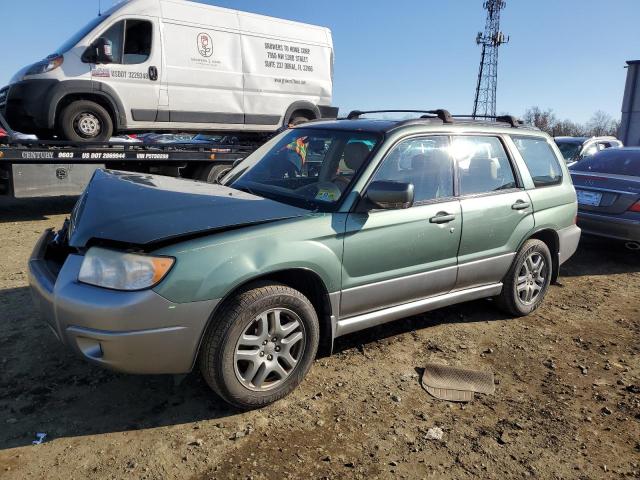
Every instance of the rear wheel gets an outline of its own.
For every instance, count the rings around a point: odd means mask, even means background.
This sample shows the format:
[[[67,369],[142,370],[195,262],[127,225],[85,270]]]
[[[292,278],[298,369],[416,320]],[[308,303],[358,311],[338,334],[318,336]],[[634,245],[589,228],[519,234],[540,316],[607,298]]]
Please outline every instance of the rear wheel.
[[[197,179],[207,183],[218,183],[231,169],[233,165],[219,164],[209,165],[201,168],[197,174]]]
[[[544,299],[551,281],[552,273],[552,260],[550,252],[546,244],[538,239],[527,240],[518,253],[512,265],[503,282],[503,289],[500,295],[496,298],[497,304],[503,311],[515,316],[526,316],[538,308]]]
[[[199,357],[200,369],[208,385],[226,401],[238,407],[247,409],[265,406],[286,396],[299,385],[309,370],[317,352],[319,339],[319,327],[316,313],[308,299],[298,291],[281,284],[260,282],[246,288],[225,303],[206,333]]]
[[[60,116],[60,130],[65,139],[76,142],[104,142],[109,140],[113,134],[113,123],[109,114],[105,108],[91,101],[81,100],[72,103],[65,107]]]
[[[308,114],[300,112],[297,112],[292,115],[287,124],[287,126],[296,126],[301,124],[306,123],[314,119],[310,114]]]

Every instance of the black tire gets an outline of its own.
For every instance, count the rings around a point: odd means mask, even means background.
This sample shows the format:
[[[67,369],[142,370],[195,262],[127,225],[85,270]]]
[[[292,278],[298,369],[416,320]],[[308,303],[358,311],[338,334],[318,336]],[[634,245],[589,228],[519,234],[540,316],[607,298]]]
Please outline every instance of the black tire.
[[[232,165],[222,164],[215,164],[213,165],[208,165],[200,169],[196,175],[198,180],[208,183],[218,183],[218,181],[232,169]]]
[[[200,369],[206,382],[222,399],[239,408],[250,409],[266,406],[286,396],[299,385],[309,370],[316,356],[319,342],[319,327],[317,315],[312,305],[307,298],[298,291],[282,284],[265,282],[257,282],[245,288],[224,303],[205,334],[199,356]],[[241,338],[253,324],[258,323],[257,316],[272,309],[285,309],[296,314],[304,336],[299,342],[298,359],[297,363],[283,379],[275,387],[264,390],[251,389],[242,382],[235,355]],[[270,331],[269,336],[275,335]],[[275,362],[280,362],[276,357]]]
[[[295,126],[303,124],[308,122],[312,120],[312,118],[310,118],[304,115],[300,114],[294,114],[289,121],[287,126]]]
[[[529,315],[540,306],[548,290],[551,281],[553,265],[549,249],[545,243],[536,239],[531,239],[526,241],[519,251],[509,271],[503,281],[503,289],[500,295],[495,299],[498,307],[508,314],[518,317]],[[537,275],[532,272],[530,276],[528,272],[529,267],[524,263],[533,256],[535,258],[541,258],[544,262],[544,272],[539,274],[545,278],[537,284]],[[535,297],[528,302],[524,300],[528,297],[526,292],[519,292],[519,277],[520,285],[529,291],[533,291],[536,287],[541,287]],[[521,280],[526,277],[526,286]]]
[[[113,136],[113,122],[107,110],[98,104],[91,101],[81,100],[72,103],[65,107],[59,118],[59,130],[62,136],[67,140],[75,142],[106,142]]]

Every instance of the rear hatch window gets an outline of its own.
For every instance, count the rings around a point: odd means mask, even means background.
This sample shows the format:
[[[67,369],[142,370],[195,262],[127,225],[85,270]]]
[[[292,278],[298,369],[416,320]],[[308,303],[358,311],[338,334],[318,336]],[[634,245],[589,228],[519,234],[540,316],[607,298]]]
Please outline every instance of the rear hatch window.
[[[619,149],[614,150],[608,150],[600,152],[595,155],[577,163],[569,168],[573,171],[581,171],[599,173],[605,173],[630,176],[640,176],[640,150],[636,151]]]

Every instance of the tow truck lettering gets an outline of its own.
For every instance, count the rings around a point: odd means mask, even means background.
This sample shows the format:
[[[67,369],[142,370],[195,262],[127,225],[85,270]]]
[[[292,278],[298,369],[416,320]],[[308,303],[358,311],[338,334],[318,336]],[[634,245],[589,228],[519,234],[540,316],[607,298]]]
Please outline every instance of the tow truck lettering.
[[[22,158],[25,159],[53,159],[54,157],[54,152],[22,152]]]
[[[107,153],[87,152],[82,154],[82,159],[102,160],[103,159],[125,159],[126,157],[125,153]]]
[[[168,154],[150,153],[149,153],[138,153],[136,156],[137,159],[166,159],[170,158]]]

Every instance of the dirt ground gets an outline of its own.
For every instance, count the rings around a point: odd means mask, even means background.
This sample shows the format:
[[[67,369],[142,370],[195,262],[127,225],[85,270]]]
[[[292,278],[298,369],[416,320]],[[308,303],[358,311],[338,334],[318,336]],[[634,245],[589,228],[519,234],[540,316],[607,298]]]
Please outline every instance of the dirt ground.
[[[528,318],[510,319],[495,310],[489,301],[474,302],[411,318],[340,339],[335,356],[318,359],[306,380],[291,396],[265,409],[243,413],[227,407],[211,393],[196,372],[184,378],[121,375],[94,367],[68,353],[45,326],[33,306],[27,286],[26,262],[39,233],[48,226],[59,227],[73,204],[71,200],[5,201],[0,202],[0,479],[140,478],[144,479],[417,478],[640,478],[640,253],[627,251],[618,243],[585,239],[576,255],[562,268],[561,285],[552,287],[542,307]],[[463,405],[433,400],[419,385],[420,368],[430,361],[494,371],[496,378],[496,393]],[[428,439],[427,431],[438,426],[445,432],[441,440]],[[37,431],[47,433],[45,444],[32,446]]]

